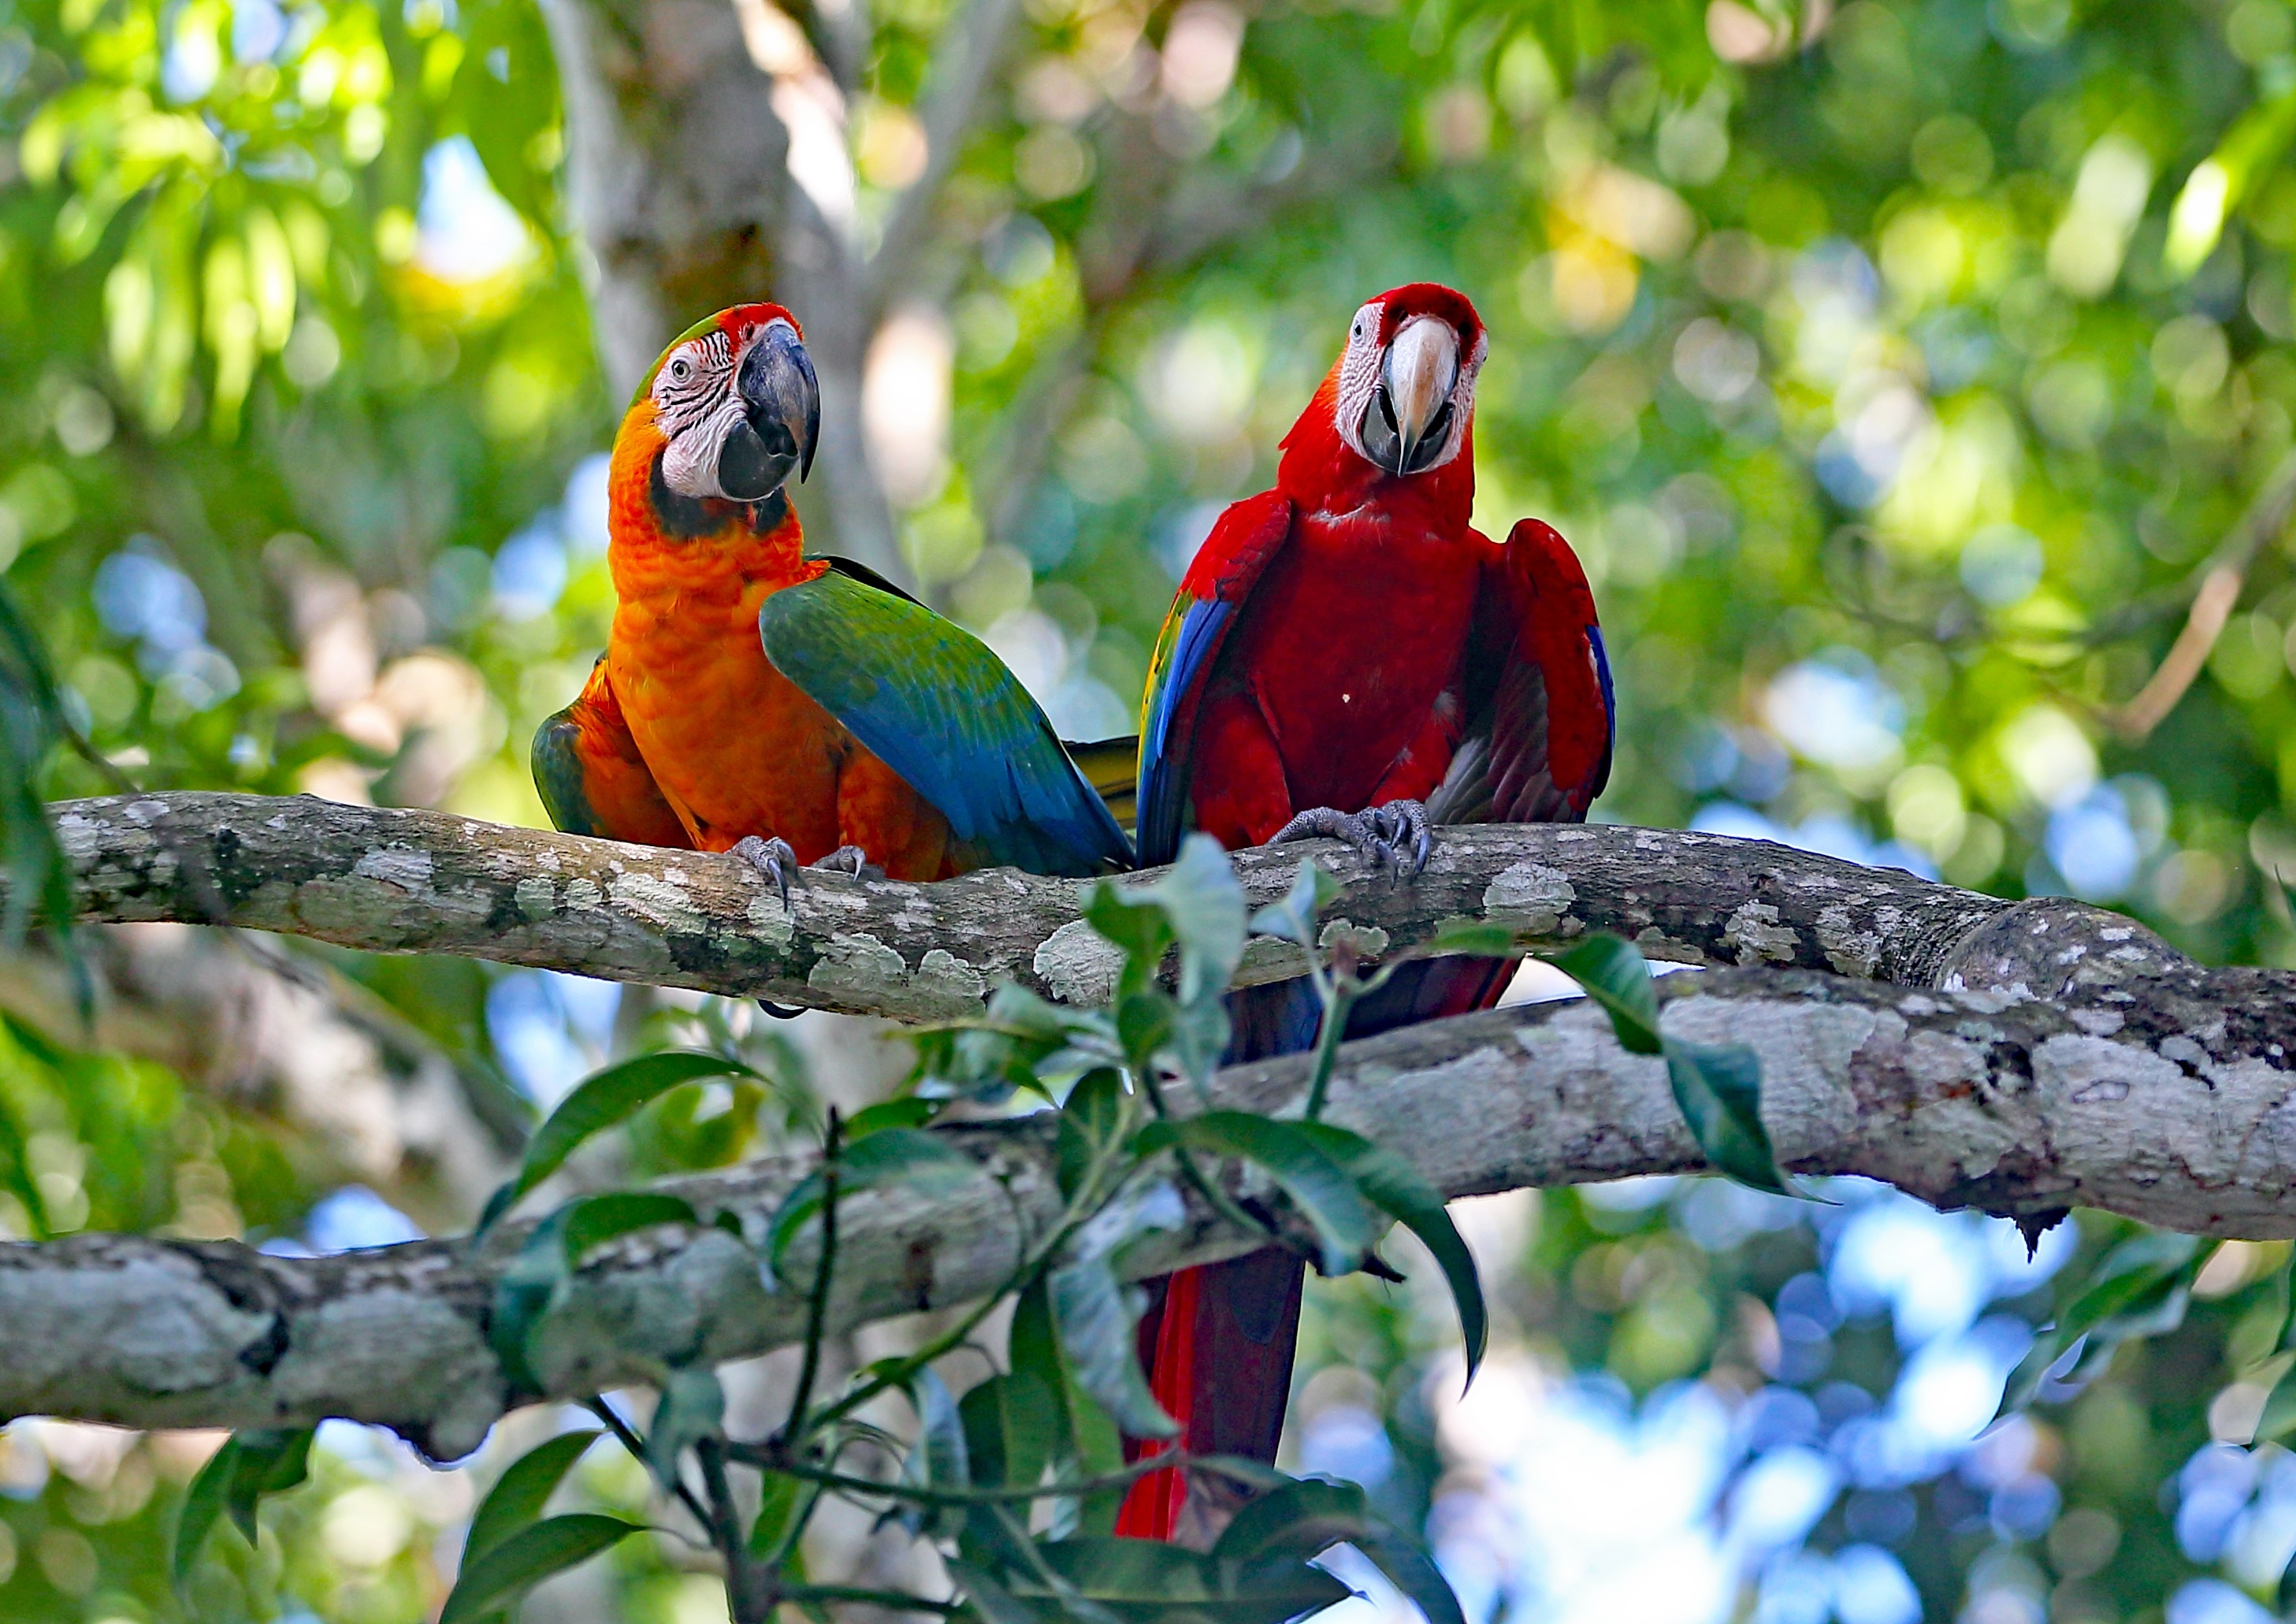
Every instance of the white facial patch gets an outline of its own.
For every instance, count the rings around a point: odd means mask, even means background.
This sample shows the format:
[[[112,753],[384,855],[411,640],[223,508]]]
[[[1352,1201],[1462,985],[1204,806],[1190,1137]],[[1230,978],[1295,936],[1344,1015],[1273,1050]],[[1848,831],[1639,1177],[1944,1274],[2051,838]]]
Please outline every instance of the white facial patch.
[[[1379,460],[1368,453],[1361,439],[1361,427],[1381,381],[1386,350],[1380,340],[1385,309],[1376,299],[1359,308],[1351,324],[1348,345],[1341,361],[1335,426],[1344,443],[1358,455],[1376,464]],[[1488,351],[1488,332],[1479,332],[1472,349],[1462,358],[1448,399],[1452,414],[1442,447],[1419,472],[1443,466],[1456,457],[1472,414],[1475,381]]]
[[[715,328],[676,348],[658,369],[651,392],[656,406],[657,422],[667,442],[662,459],[663,481],[680,495],[698,499],[723,496],[716,478],[718,449],[743,414],[743,404],[732,386],[735,358],[728,334]]]

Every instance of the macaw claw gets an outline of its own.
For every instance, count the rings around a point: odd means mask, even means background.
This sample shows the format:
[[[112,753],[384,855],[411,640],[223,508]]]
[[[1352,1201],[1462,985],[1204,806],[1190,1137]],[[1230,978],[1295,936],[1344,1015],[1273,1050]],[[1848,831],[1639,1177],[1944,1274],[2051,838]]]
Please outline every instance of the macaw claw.
[[[1269,845],[1312,838],[1333,838],[1366,855],[1375,864],[1392,866],[1397,879],[1417,876],[1425,868],[1431,849],[1431,833],[1424,807],[1418,800],[1398,800],[1372,808],[1360,814],[1346,814],[1326,806],[1300,812],[1269,839]]]
[[[809,866],[821,871],[835,873],[857,880],[882,880],[887,877],[883,868],[869,861],[865,849],[857,845],[847,843]]]
[[[793,912],[791,898],[791,874],[800,866],[795,850],[787,841],[778,837],[766,839],[752,835],[744,837],[729,849],[730,854],[764,874],[775,883],[785,912]]]

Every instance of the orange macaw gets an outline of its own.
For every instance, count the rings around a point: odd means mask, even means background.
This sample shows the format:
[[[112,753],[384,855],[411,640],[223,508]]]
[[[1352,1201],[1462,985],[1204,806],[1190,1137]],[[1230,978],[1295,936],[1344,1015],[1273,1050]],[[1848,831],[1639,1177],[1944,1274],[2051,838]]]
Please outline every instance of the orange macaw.
[[[983,644],[859,564],[808,555],[784,482],[808,471],[818,431],[818,387],[795,319],[778,305],[751,303],[719,313],[674,340],[636,392],[616,438],[609,478],[609,562],[619,600],[606,649],[577,701],[545,722],[532,747],[535,778],[554,824],[568,832],[741,855],[786,889],[800,864],[922,882],[1000,863],[1048,874],[1083,875],[1130,865],[1129,842],[1022,686]]]

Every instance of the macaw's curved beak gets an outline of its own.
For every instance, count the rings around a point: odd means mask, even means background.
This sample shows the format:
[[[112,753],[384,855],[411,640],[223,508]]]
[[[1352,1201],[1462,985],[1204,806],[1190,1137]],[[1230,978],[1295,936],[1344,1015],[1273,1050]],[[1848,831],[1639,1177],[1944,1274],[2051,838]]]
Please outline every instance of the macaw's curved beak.
[[[728,498],[745,502],[761,501],[784,484],[793,469],[802,480],[809,471],[818,436],[820,404],[817,381],[806,349],[788,323],[778,319],[766,325],[751,340],[737,364],[735,386],[743,411],[718,447],[717,484]]]
[[[1382,360],[1381,379],[1367,406],[1360,432],[1365,450],[1389,473],[1401,477],[1430,466],[1447,443],[1452,414],[1451,395],[1459,373],[1457,334],[1449,323],[1429,316],[1408,320],[1391,342]]]

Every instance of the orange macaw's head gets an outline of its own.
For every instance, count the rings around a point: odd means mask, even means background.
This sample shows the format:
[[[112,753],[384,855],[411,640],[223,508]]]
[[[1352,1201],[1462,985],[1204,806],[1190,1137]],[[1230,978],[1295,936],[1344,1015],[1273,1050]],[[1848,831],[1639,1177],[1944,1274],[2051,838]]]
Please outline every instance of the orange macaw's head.
[[[778,304],[758,303],[733,307],[694,325],[665,349],[632,400],[617,439],[614,466],[617,480],[644,480],[656,494],[655,506],[681,498],[687,504],[750,505],[765,502],[782,488],[793,471],[801,479],[808,472],[818,437],[819,396],[816,378],[794,317]]]
[[[1284,485],[1297,493],[1300,480],[1352,488],[1389,480],[1472,486],[1472,422],[1475,381],[1488,352],[1488,334],[1469,299],[1441,283],[1422,283],[1398,287],[1365,303],[1353,316],[1345,347],[1308,406],[1284,440]]]

